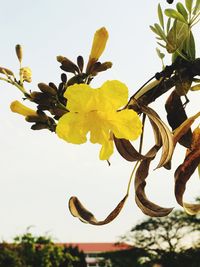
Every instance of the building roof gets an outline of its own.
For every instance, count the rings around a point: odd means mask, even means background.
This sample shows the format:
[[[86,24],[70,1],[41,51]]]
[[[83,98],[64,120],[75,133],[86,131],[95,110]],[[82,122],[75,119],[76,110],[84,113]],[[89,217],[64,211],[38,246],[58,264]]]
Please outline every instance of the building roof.
[[[84,252],[85,253],[93,253],[108,252],[112,252],[116,251],[125,250],[133,248],[133,247],[127,244],[123,243],[115,244],[117,243],[66,243],[62,245],[76,247],[78,247],[79,250]]]

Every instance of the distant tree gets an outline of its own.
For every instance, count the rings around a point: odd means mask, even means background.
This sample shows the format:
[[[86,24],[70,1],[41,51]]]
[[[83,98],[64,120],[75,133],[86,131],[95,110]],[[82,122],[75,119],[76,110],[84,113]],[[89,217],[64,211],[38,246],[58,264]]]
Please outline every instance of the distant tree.
[[[104,259],[104,263],[106,261],[110,262],[110,266],[115,267],[140,267],[141,265],[141,258],[148,257],[148,255],[146,251],[142,249],[134,248],[130,249],[124,250],[121,251],[117,251],[104,253],[101,254],[105,260]],[[103,265],[101,266],[106,266],[104,265]]]
[[[8,244],[5,242],[4,242],[0,244],[0,267],[22,267],[22,263],[20,257],[19,258],[17,251],[16,253],[16,248],[14,247],[11,248],[10,244]]]
[[[127,241],[133,244],[137,247],[143,249],[149,256],[149,262],[151,262],[151,267],[153,262],[161,259],[163,266],[177,267],[178,266],[182,267],[186,266],[188,267],[193,266],[190,261],[191,265],[183,265],[191,259],[195,259],[191,255],[199,255],[199,248],[198,250],[200,239],[200,218],[197,216],[188,216],[184,211],[176,210],[169,215],[165,217],[155,217],[149,218],[140,223],[135,226],[121,239]],[[200,267],[200,262],[199,265],[194,265]],[[179,262],[182,262],[179,266]]]
[[[86,264],[84,254],[76,248],[68,248],[63,246],[59,246],[53,243],[50,237],[41,236],[35,237],[29,232],[15,238],[13,244],[4,243],[0,244],[0,267],[86,267]]]
[[[200,235],[200,219],[196,216],[190,216],[180,210],[176,210],[169,215],[165,217],[155,217],[149,218],[138,224],[134,227],[125,235],[122,239],[132,243],[137,247],[145,249],[147,251],[153,252],[157,252],[161,253],[162,251],[177,252],[183,250],[187,244],[183,241],[187,238],[187,243],[191,240],[191,246],[196,246],[200,239],[195,240],[194,236],[199,237]]]

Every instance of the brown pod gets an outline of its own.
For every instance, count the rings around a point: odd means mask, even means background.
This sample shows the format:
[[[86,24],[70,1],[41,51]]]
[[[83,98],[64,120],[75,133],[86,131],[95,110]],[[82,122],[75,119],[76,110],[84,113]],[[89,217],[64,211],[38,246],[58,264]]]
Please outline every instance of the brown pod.
[[[167,112],[167,119],[170,126],[171,126],[172,130],[174,130],[178,127],[188,118],[187,116],[180,97],[175,90],[170,94],[170,95],[166,102],[165,107],[165,108]],[[180,144],[188,148],[190,148],[192,139],[192,133],[190,128],[180,139],[179,142]]]

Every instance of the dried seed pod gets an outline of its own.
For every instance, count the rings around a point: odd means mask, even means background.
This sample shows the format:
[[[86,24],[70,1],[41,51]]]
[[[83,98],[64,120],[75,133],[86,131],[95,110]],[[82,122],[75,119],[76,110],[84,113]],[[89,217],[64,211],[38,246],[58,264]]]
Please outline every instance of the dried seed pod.
[[[165,107],[165,108],[167,112],[167,118],[168,122],[172,129],[173,130],[174,130],[182,124],[187,118],[187,116],[181,100],[181,97],[178,95],[176,90],[174,90],[170,95],[166,102]],[[192,133],[190,128],[184,135],[180,138],[179,143],[184,146],[188,148],[190,147],[192,138]]]

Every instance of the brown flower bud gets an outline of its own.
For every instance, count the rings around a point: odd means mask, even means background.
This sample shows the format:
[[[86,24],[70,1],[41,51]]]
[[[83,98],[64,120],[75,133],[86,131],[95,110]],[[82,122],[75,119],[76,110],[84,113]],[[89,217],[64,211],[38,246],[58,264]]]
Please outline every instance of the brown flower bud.
[[[0,73],[8,75],[14,76],[13,72],[10,70],[6,68],[2,67],[0,67]]]
[[[84,61],[83,57],[82,56],[78,56],[77,59],[77,63],[79,68],[81,72],[83,71]]]
[[[52,87],[44,83],[39,83],[38,86],[40,90],[44,93],[46,93],[50,95],[56,95],[57,94],[57,90],[56,90]]]
[[[17,44],[15,48],[16,52],[16,54],[20,63],[22,62],[23,54],[22,48],[21,45]]]

